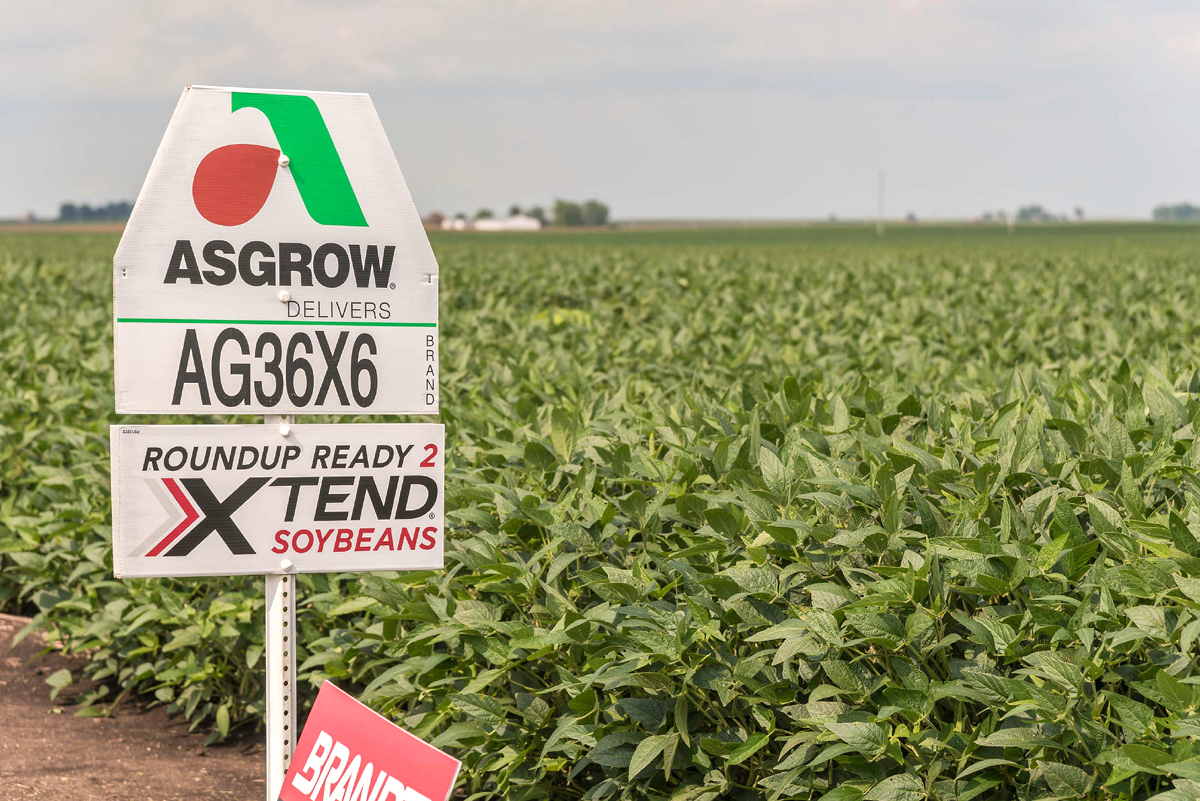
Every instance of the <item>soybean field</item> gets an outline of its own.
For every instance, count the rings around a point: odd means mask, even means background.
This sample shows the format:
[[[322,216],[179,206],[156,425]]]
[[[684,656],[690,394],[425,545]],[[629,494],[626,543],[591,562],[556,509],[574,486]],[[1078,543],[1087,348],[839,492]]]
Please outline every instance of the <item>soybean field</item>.
[[[1200,797],[1200,227],[1084,224],[1025,228],[924,226],[874,231],[846,226],[433,236],[441,271],[441,419],[446,425],[448,539],[444,572],[298,576],[300,682],[308,702],[326,678],[465,763],[458,798],[482,799],[913,801],[1071,798],[1176,801]],[[216,741],[260,724],[263,711],[262,578],[115,580],[112,574],[108,431],[113,415],[111,264],[116,234],[0,233],[0,611],[32,615],[54,641],[89,657],[85,675],[99,682],[81,713],[100,716],[131,694],[168,707]],[[140,419],[144,422],[255,422],[258,418]],[[74,677],[51,674],[47,694]]]

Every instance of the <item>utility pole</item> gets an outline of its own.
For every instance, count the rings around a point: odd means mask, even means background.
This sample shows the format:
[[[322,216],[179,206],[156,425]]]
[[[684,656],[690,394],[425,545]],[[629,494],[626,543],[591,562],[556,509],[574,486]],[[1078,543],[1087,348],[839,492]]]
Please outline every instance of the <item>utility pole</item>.
[[[878,177],[878,195],[877,210],[876,233],[877,237],[883,237],[885,225],[884,220],[884,205],[885,183],[885,173],[881,170]]]

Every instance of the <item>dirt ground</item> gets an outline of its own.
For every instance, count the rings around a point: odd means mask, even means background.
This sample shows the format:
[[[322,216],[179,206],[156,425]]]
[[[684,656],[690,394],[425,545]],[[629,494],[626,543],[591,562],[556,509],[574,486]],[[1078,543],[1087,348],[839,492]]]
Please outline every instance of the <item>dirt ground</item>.
[[[202,734],[188,734],[186,725],[169,719],[163,706],[146,711],[133,702],[123,702],[112,718],[77,718],[74,700],[82,688],[76,684],[66,689],[51,703],[45,678],[62,667],[79,667],[54,651],[37,657],[45,643],[32,635],[14,648],[11,640],[29,620],[0,614],[0,797],[4,801],[78,800],[197,801],[263,801],[265,795],[262,735],[250,732],[242,743],[204,748]]]

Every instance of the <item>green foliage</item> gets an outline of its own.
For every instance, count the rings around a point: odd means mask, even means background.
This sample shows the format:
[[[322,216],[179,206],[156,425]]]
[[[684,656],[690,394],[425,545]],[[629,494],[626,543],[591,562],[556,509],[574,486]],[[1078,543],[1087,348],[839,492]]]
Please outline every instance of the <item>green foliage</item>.
[[[394,720],[466,761],[462,782],[470,798],[791,799],[850,801],[945,799],[1194,799],[1200,789],[1200,529],[1198,277],[1186,239],[1164,238],[1137,249],[1096,233],[1092,239],[984,248],[952,242],[799,248],[540,246],[439,243],[443,293],[443,419],[447,424],[450,539],[445,572],[302,577],[300,675],[310,686],[330,677]],[[0,597],[9,608],[32,608],[72,650],[95,649],[88,670],[115,692],[147,692],[220,735],[261,714],[261,600],[257,579],[113,582],[109,568],[106,428],[112,403],[107,261],[113,241],[22,237],[0,242],[0,369]]]
[[[1172,205],[1163,204],[1153,207],[1152,218],[1157,222],[1168,222],[1172,223],[1183,222],[1195,222],[1200,219],[1200,208],[1188,203],[1181,203]]]
[[[560,199],[555,201],[553,208],[553,223],[557,226],[576,226],[583,225],[583,220],[582,207],[577,203]]]
[[[599,226],[607,224],[609,217],[609,206],[596,200],[588,200],[583,203],[582,208],[582,220],[584,225]]]
[[[587,200],[583,204],[559,199],[555,201],[553,208],[553,224],[560,227],[583,226],[602,226],[607,224],[609,216],[609,207],[596,200]]]

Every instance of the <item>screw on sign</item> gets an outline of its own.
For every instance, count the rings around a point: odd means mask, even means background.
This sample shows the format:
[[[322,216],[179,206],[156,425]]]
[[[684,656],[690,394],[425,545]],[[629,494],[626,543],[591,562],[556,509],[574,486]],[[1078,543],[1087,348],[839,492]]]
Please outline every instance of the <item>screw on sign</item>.
[[[398,727],[326,681],[322,686],[305,726],[279,796],[279,801],[448,801],[462,763]]]

